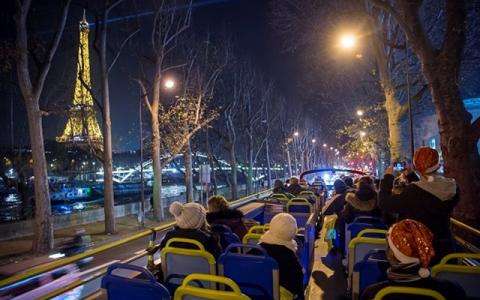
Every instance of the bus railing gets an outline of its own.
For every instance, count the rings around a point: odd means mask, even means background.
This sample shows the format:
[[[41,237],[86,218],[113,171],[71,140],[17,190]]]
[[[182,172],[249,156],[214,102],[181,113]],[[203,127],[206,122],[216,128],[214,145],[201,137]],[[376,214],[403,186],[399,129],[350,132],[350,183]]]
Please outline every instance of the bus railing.
[[[157,232],[165,230],[173,226],[176,222],[172,221],[162,225],[142,231],[125,238],[105,244],[76,255],[40,265],[6,278],[0,281],[0,287],[4,287],[12,284],[46,272],[71,264],[114,248],[118,247],[147,236],[152,235],[153,232]],[[262,198],[266,194],[271,193],[271,190],[265,190],[239,199],[229,203],[233,207],[237,207],[249,202]]]

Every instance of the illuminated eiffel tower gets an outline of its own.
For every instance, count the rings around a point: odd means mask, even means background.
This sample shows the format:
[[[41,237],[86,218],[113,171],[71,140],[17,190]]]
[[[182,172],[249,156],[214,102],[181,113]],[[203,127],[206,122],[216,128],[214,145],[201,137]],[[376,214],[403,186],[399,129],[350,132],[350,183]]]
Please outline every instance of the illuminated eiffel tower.
[[[84,144],[88,144],[96,148],[101,147],[103,137],[95,113],[93,98],[89,91],[91,87],[88,33],[89,35],[89,25],[86,20],[84,11],[83,19],[79,22],[79,34],[80,32],[77,68],[77,75],[72,106],[69,110],[68,115],[68,119],[64,130],[62,134],[55,139],[62,143],[71,143],[80,145]],[[88,90],[85,86],[89,86]]]

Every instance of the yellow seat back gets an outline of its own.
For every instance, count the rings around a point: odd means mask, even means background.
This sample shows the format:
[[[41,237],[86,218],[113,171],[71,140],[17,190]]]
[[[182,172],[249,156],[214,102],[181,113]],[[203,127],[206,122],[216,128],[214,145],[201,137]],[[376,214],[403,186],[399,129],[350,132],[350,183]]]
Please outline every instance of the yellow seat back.
[[[177,289],[174,295],[174,300],[181,300],[185,297],[199,299],[211,299],[240,300],[246,300],[251,299],[242,293],[238,285],[232,280],[227,277],[203,274],[191,274],[186,277],[183,281],[182,285]],[[230,291],[209,289],[190,285],[189,284],[194,281],[210,282],[212,284],[209,286],[213,286],[217,283],[227,286],[232,290]]]
[[[252,233],[248,233],[243,237],[242,242],[244,244],[257,244],[259,241],[262,234]]]
[[[368,229],[364,229],[359,232],[356,237],[364,237],[369,234],[383,235],[385,238],[387,231],[387,230],[371,228],[366,228]]]
[[[249,233],[257,234],[261,234],[265,233],[268,229],[269,228],[269,224],[264,224],[266,225],[255,225],[250,228],[248,232]]]
[[[320,240],[326,243],[327,243],[328,251],[330,251],[333,247],[333,241],[335,233],[335,224],[338,217],[336,214],[332,214],[334,215],[328,215],[324,217],[324,219],[322,229],[320,235]]]
[[[193,273],[202,273],[216,275],[216,261],[212,254],[206,251],[203,245],[197,240],[182,238],[172,238],[167,241],[166,246],[161,250],[160,254],[162,263],[161,264],[162,271],[164,275],[166,283],[170,283],[176,285],[180,284],[181,278],[177,275],[184,276]],[[180,243],[184,245],[188,245],[198,249],[187,249],[173,246],[174,243]]]
[[[422,288],[405,287],[397,286],[390,286],[384,288],[378,292],[375,296],[374,300],[380,300],[384,298],[385,296],[393,294],[403,294],[407,296],[408,295],[416,295],[430,297],[437,300],[446,300],[444,296],[443,296],[438,292],[433,290]]]

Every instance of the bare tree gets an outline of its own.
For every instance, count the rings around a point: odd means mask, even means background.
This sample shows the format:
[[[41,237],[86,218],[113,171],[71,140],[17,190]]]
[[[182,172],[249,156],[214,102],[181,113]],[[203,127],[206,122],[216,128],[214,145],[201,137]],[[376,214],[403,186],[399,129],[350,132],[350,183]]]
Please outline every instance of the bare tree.
[[[190,27],[191,11],[191,5],[188,5],[186,9],[173,9],[173,7],[179,3],[176,1],[168,1],[162,0],[155,14],[151,36],[151,49],[153,56],[146,59],[153,64],[153,74],[150,81],[144,71],[142,77],[136,79],[140,86],[143,98],[150,114],[151,123],[152,145],[152,155],[154,179],[153,195],[153,203],[154,215],[157,220],[162,220],[164,216],[163,204],[161,200],[161,194],[162,174],[160,124],[162,85],[162,81],[164,73],[176,66],[165,66],[166,58],[171,55],[178,45],[178,38]]]
[[[60,20],[57,26],[55,34],[50,46],[47,51],[43,62],[37,66],[37,74],[32,74],[29,56],[29,37],[27,27],[27,20],[31,5],[31,0],[16,1],[17,7],[17,12],[15,16],[16,28],[16,49],[17,53],[16,62],[18,81],[21,92],[26,106],[28,121],[30,138],[33,160],[35,195],[35,235],[33,243],[33,251],[36,253],[45,253],[52,249],[54,240],[51,213],[51,209],[45,153],[43,136],[42,119],[44,114],[40,107],[39,103],[45,81],[51,66],[53,58],[58,47],[64,30],[70,4],[70,0],[64,1]]]
[[[425,1],[421,0],[412,1],[400,0],[393,1],[369,0],[373,4],[391,15],[402,29],[410,46],[420,60],[423,74],[428,83],[435,107],[438,120],[442,153],[445,163],[445,171],[447,175],[456,179],[460,187],[461,193],[461,201],[457,211],[464,219],[473,223],[477,222],[480,211],[477,201],[480,190],[480,157],[478,153],[477,144],[480,134],[480,119],[475,120],[471,123],[472,116],[466,110],[461,97],[458,84],[463,50],[465,43],[466,21],[465,0],[445,0],[444,12],[445,16],[444,20],[443,41],[435,47],[420,15],[421,9]]]

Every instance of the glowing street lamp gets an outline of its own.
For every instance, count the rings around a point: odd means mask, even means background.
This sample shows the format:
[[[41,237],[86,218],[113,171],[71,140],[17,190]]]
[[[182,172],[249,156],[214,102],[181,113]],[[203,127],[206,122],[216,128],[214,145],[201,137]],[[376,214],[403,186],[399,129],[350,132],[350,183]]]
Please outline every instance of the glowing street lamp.
[[[324,142],[323,147],[326,148],[327,146],[326,142],[325,144]]]
[[[330,150],[333,150],[335,148],[331,147],[330,146]]]
[[[360,109],[358,110],[357,110],[356,114],[358,114],[356,115],[360,117],[364,115],[364,111]]]
[[[166,81],[165,79],[164,86],[167,89],[173,89],[175,86],[175,81],[172,79],[167,79]]]
[[[357,41],[356,37],[352,34],[345,34],[340,37],[340,46],[345,49],[351,49],[354,47],[355,47]]]
[[[362,138],[366,136],[366,132],[364,131],[360,131],[359,134],[361,138],[362,136]]]
[[[296,137],[300,136],[299,135],[299,132],[297,131],[296,131],[292,134]]]
[[[316,143],[316,139],[312,139],[311,143],[312,141],[312,143]]]

